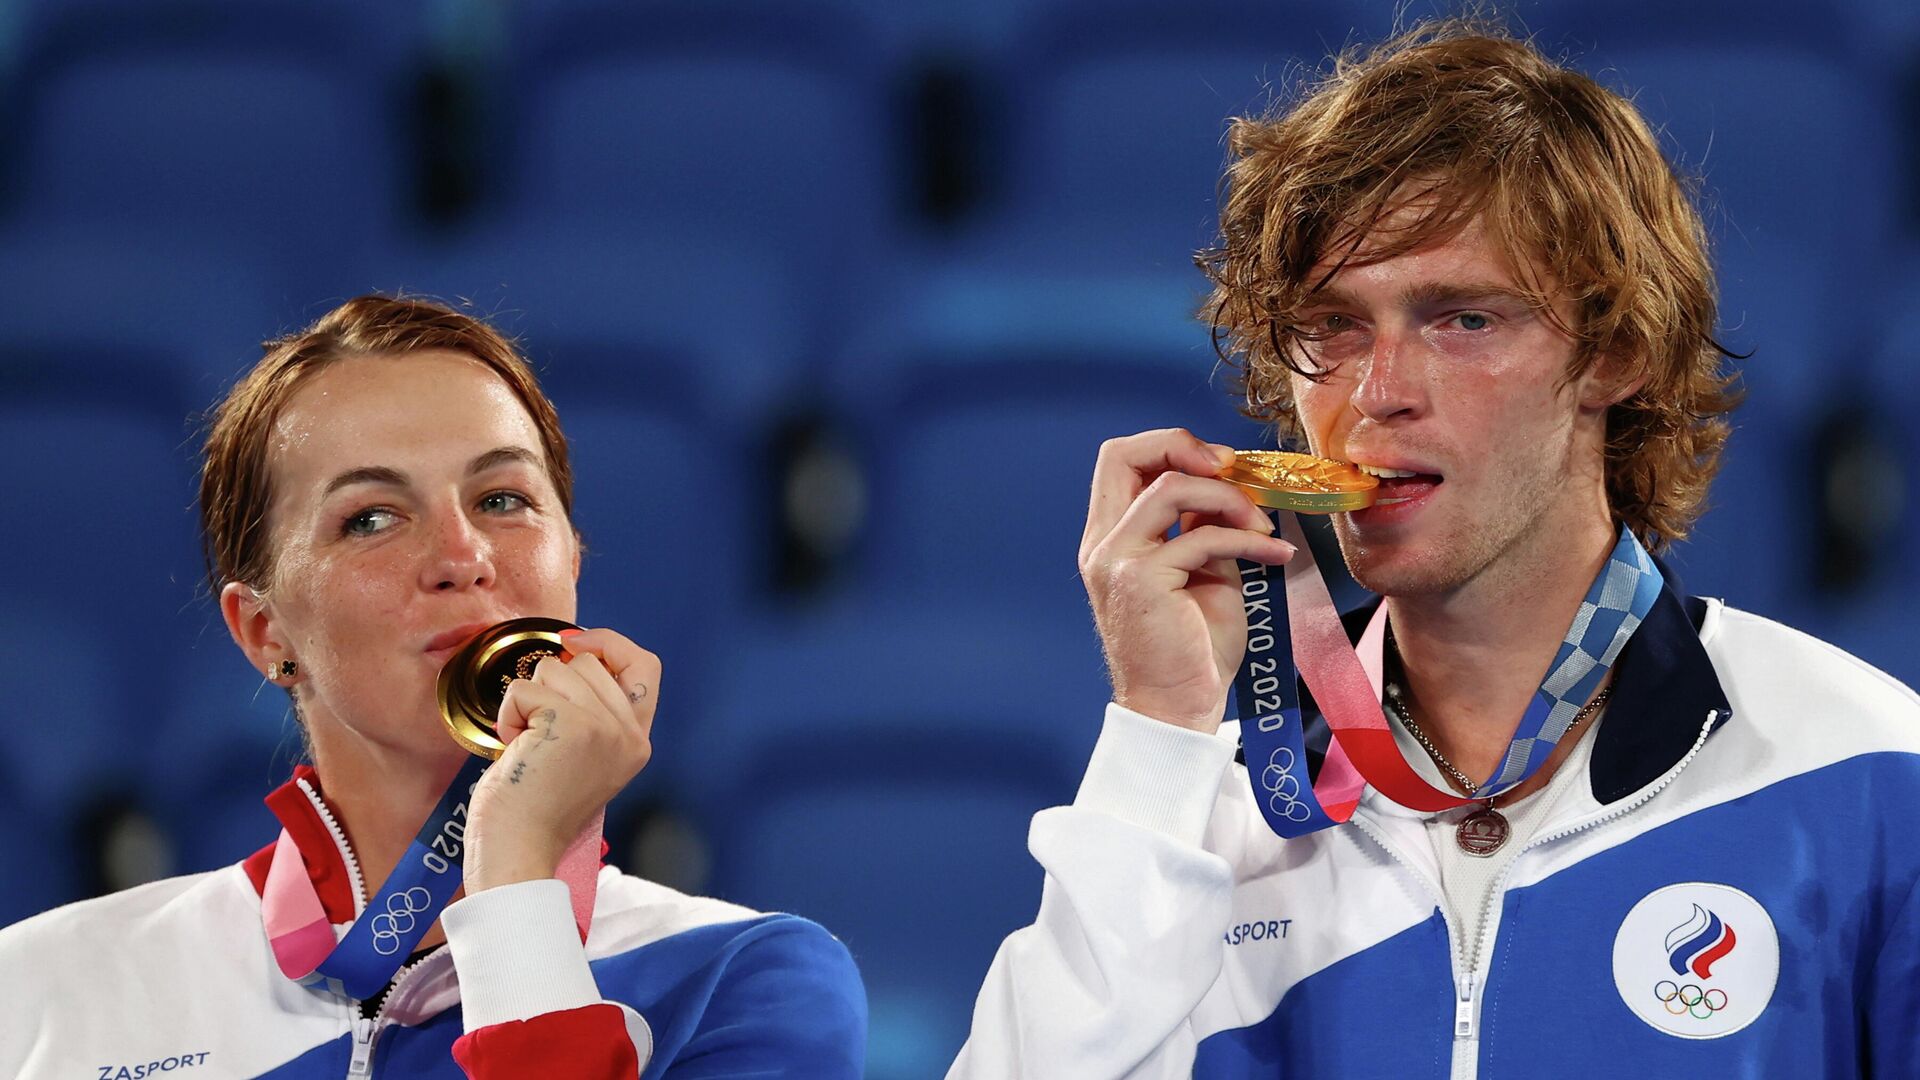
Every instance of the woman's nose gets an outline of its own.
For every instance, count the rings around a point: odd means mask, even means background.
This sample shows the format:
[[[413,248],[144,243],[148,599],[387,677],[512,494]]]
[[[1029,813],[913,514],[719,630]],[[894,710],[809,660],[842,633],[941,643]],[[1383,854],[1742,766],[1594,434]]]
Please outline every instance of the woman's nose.
[[[424,566],[422,586],[433,591],[458,590],[491,585],[495,577],[493,553],[484,533],[462,514],[454,513],[443,519],[435,534],[435,546]]]

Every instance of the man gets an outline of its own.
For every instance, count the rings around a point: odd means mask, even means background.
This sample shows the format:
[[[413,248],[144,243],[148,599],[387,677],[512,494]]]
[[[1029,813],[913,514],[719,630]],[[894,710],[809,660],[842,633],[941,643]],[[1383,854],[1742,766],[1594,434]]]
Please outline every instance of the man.
[[[1249,646],[1248,619],[1267,627],[1264,584],[1300,577],[1304,558],[1221,472],[1232,453],[1177,429],[1115,439],[1100,450],[1080,562],[1111,673],[1114,699],[1075,804],[1036,815],[1029,846],[1047,874],[1036,923],[1009,936],[993,962],[953,1077],[1721,1077],[1920,1077],[1920,849],[1904,833],[1920,806],[1920,703],[1911,690],[1836,649],[1717,601],[1684,597],[1647,554],[1687,535],[1718,460],[1730,405],[1700,218],[1631,104],[1498,32],[1452,22],[1418,29],[1338,68],[1291,112],[1233,125],[1219,248],[1206,254],[1216,334],[1240,366],[1250,407],[1313,452],[1383,476],[1377,503],[1333,519],[1348,568],[1384,601],[1348,620],[1363,662],[1343,667],[1305,640],[1298,651],[1312,694],[1299,716],[1229,697]],[[1362,703],[1392,732],[1385,757],[1365,755],[1342,672],[1361,672]],[[1332,797],[1342,768],[1368,781],[1355,807]],[[1295,724],[1305,755],[1270,741]]]

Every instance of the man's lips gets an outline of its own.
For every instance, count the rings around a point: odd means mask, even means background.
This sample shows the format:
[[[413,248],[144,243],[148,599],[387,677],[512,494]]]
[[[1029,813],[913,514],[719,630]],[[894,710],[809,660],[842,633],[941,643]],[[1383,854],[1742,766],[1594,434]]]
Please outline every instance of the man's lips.
[[[1374,506],[1389,505],[1421,497],[1429,493],[1442,483],[1442,478],[1433,474],[1418,474],[1408,477],[1381,478]]]

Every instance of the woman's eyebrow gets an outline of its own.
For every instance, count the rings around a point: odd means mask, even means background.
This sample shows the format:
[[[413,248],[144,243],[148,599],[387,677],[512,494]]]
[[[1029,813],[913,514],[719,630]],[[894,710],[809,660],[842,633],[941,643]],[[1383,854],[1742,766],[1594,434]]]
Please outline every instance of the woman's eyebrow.
[[[357,484],[366,483],[403,487],[410,484],[406,474],[391,468],[375,466],[363,466],[346,471],[336,476],[328,483],[323,491],[323,497],[343,488]]]
[[[348,486],[365,483],[404,487],[411,483],[406,473],[389,467],[379,466],[361,466],[341,473],[328,482],[323,492],[323,497]],[[469,463],[466,472],[469,477],[509,463],[523,463],[538,469],[540,462],[538,455],[528,449],[517,446],[501,446],[480,454]]]
[[[467,474],[471,476],[502,465],[518,462],[537,469],[541,466],[541,459],[533,451],[519,446],[501,446],[485,452],[474,458],[467,468]]]

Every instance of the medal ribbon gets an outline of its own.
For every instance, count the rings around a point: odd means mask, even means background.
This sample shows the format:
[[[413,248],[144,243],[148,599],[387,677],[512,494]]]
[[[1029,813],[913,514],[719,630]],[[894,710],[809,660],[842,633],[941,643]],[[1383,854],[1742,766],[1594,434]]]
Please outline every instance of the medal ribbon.
[[[304,983],[322,979],[333,991],[364,1001],[387,985],[460,888],[468,806],[473,789],[491,762],[476,756],[467,760],[375,896],[338,942],[292,836],[283,828],[275,846],[262,896],[263,923],[279,967],[288,977]],[[600,859],[603,810],[563,856],[556,875],[569,886],[576,922],[584,942],[590,925]]]
[[[1271,513],[1280,534],[1298,550],[1284,568],[1285,591],[1274,590],[1268,567],[1241,559],[1242,591],[1249,627],[1248,649],[1233,686],[1247,768],[1256,801],[1272,831],[1284,837],[1299,836],[1347,821],[1368,784],[1402,806],[1429,813],[1492,798],[1526,781],[1545,762],[1579,710],[1599,686],[1664,587],[1663,577],[1642,545],[1626,527],[1577,612],[1547,674],[1527,708],[1498,767],[1470,799],[1434,788],[1415,772],[1399,750],[1380,704],[1386,606],[1382,604],[1362,636],[1358,650],[1351,644],[1295,514],[1277,510]],[[1296,681],[1296,666],[1332,732],[1324,760],[1311,777]]]

